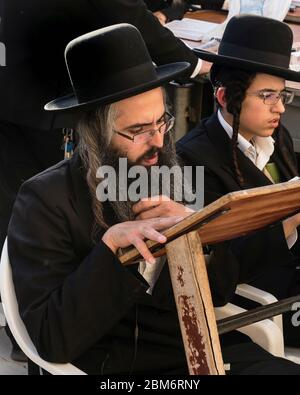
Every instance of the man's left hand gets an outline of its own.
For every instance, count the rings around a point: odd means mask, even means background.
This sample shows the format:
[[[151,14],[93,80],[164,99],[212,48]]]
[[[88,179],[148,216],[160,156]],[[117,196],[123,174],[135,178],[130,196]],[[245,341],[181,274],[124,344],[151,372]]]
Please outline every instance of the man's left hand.
[[[155,12],[152,14],[158,19],[161,24],[161,25],[165,25],[167,21],[167,18],[165,14],[159,11]]]

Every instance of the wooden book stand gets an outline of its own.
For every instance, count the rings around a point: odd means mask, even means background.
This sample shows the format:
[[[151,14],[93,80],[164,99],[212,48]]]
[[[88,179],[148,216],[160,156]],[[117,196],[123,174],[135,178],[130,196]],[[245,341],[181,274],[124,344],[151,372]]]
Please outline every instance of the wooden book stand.
[[[206,375],[225,374],[224,370],[219,338],[202,247],[202,245],[213,244],[248,234],[292,215],[300,211],[300,181],[291,181],[289,182],[230,193],[221,198],[163,232],[167,239],[165,246],[148,240],[147,245],[156,257],[166,253],[174,292],[185,350],[190,374],[199,375]],[[121,262],[126,265],[143,259],[135,248],[130,248],[119,257]]]

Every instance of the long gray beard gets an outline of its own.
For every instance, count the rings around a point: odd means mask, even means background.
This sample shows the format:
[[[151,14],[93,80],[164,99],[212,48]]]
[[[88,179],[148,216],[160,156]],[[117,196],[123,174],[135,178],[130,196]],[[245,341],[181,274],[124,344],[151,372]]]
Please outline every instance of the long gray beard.
[[[135,219],[135,216],[132,210],[132,206],[138,202],[129,200],[129,198],[125,201],[110,201],[109,203],[116,217],[119,222],[131,221]],[[165,145],[159,152],[159,158],[156,166],[162,166],[164,165],[170,168],[174,166],[179,166],[179,162],[178,162],[175,149],[173,144],[168,138]],[[103,164],[112,166],[116,171],[117,176],[116,179],[116,196],[119,196],[119,159],[122,155],[115,150],[108,148],[103,155]],[[170,184],[170,198],[173,199],[176,191],[176,186],[181,186],[181,183],[179,183],[172,177]],[[147,197],[151,197],[151,166],[146,168],[148,173],[148,192]],[[162,180],[160,177],[159,183],[158,194],[161,194],[163,190]],[[127,183],[128,188],[136,179],[128,178]],[[128,172],[131,167],[139,164],[137,163],[133,163],[128,161]],[[145,191],[140,191],[141,195]]]

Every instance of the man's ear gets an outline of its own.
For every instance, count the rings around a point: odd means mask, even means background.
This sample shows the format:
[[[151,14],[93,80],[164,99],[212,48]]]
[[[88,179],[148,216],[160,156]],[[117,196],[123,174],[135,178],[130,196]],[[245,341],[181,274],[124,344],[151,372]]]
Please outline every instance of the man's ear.
[[[219,104],[222,108],[226,108],[227,104],[226,101],[225,92],[226,88],[224,87],[218,87],[215,92],[215,96]]]

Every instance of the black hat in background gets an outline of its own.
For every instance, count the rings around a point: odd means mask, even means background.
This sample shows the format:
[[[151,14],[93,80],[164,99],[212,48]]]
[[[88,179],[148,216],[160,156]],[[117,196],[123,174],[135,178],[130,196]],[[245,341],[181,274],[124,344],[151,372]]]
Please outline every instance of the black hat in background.
[[[282,22],[273,19],[255,15],[241,14],[230,19],[226,27],[218,49],[218,54],[198,49],[194,49],[194,53],[200,58],[218,65],[239,69],[242,69],[269,74],[293,81],[300,81],[300,73],[289,69],[290,59],[293,41],[293,35],[292,31],[288,25]]]

